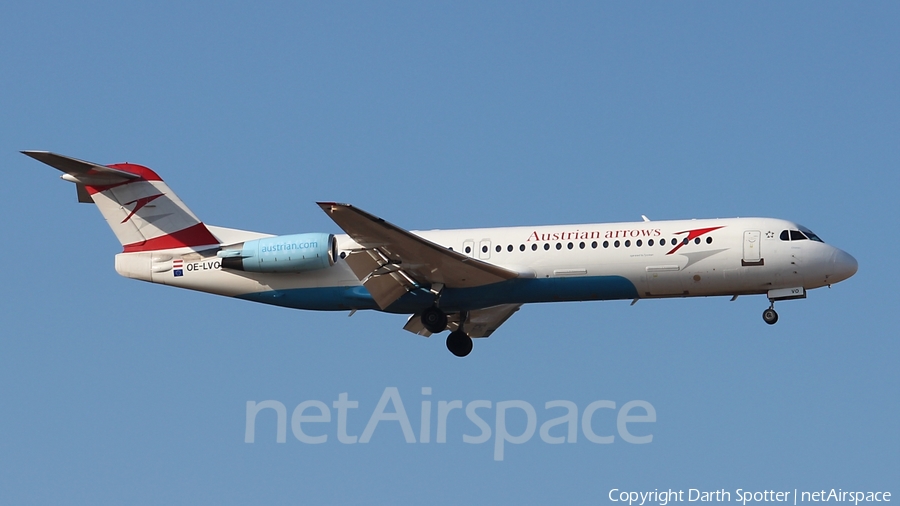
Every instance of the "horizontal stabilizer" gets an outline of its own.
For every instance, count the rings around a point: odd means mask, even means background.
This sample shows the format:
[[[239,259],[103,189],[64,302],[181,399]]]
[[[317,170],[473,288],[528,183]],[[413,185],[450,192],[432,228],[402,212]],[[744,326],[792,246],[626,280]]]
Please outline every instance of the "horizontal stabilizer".
[[[128,172],[109,167],[46,151],[21,151],[26,155],[61,171],[70,176],[62,178],[83,185],[106,185],[118,183],[140,178],[141,176]]]

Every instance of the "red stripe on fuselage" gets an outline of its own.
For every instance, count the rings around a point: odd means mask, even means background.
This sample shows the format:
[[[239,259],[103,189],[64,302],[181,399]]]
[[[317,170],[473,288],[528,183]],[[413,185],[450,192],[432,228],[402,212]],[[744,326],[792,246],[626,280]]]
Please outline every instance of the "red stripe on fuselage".
[[[219,242],[206,227],[202,222],[176,232],[136,243],[125,245],[123,252],[126,253],[146,251],[152,251],[184,247],[189,247],[215,245],[219,244]]]
[[[674,233],[677,235],[681,234],[688,233],[687,237],[679,242],[677,246],[667,253],[667,255],[673,254],[675,252],[683,246],[688,243],[694,239],[699,237],[705,234],[718,229],[723,228],[723,226],[716,226],[718,227],[713,227],[691,230]]]

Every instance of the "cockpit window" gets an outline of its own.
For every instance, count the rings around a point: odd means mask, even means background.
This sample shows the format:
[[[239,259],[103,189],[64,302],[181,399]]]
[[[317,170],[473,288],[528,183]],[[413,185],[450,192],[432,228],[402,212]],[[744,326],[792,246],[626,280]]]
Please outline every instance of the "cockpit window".
[[[812,231],[805,227],[801,226],[799,226],[799,228],[810,240],[824,243],[824,241],[815,234]]]
[[[790,233],[790,237],[791,241],[807,240],[806,239],[808,238],[799,231],[797,230],[791,230]]]
[[[783,230],[780,234],[779,238],[783,241],[789,241],[812,240],[818,242],[823,242],[822,240],[807,228],[800,226],[798,230]]]

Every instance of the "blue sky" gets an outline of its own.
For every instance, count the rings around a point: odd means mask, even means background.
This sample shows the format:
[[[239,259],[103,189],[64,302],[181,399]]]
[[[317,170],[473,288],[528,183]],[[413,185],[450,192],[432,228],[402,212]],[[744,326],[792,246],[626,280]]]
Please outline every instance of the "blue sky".
[[[11,504],[384,503],[606,503],[609,489],[900,490],[900,381],[896,315],[897,192],[900,187],[900,8],[894,3],[396,3],[195,3],[31,2],[0,5],[0,159],[6,171],[2,234],[9,239],[0,348],[0,502]],[[807,300],[780,303],[777,326],[762,323],[763,297],[558,304],[526,306],[463,361],[449,355],[441,338],[425,339],[402,331],[403,316],[294,311],[126,280],[112,269],[119,245],[94,207],[75,203],[75,190],[52,170],[17,153],[23,149],[46,149],[101,163],[136,162],[155,168],[201,219],[212,224],[275,233],[338,232],[314,201],[348,201],[408,229],[447,228],[706,217],[771,216],[795,220],[859,259],[859,274],[842,284],[811,292]],[[569,399],[581,409],[598,400],[650,402],[657,413],[650,444],[543,443],[537,435],[523,445],[506,445],[504,461],[494,461],[494,443],[466,444],[461,437],[478,431],[463,415],[450,415],[447,443],[407,443],[397,422],[382,422],[368,444],[340,444],[332,421],[309,430],[330,436],[321,445],[276,441],[274,416],[259,415],[255,444],[244,443],[246,401],[278,400],[290,411],[306,399],[330,404],[345,392],[360,404],[348,421],[348,431],[359,436],[387,387],[396,387],[417,434],[422,387],[432,387],[431,401],[523,400],[536,408],[539,424],[552,417],[544,402]],[[615,415],[600,409],[594,428],[615,434]],[[510,410],[510,433],[525,428],[525,416]]]

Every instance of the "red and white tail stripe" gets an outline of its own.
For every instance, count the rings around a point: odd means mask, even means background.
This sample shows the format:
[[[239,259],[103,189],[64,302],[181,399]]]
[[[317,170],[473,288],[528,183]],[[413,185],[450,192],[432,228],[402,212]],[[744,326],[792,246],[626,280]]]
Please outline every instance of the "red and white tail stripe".
[[[153,170],[137,164],[125,163],[105,166],[43,151],[28,151],[23,153],[58,169],[65,173],[61,178],[78,184],[80,197],[85,193],[95,203],[127,253],[181,248],[202,249],[218,246],[220,242],[208,229],[185,205]]]

